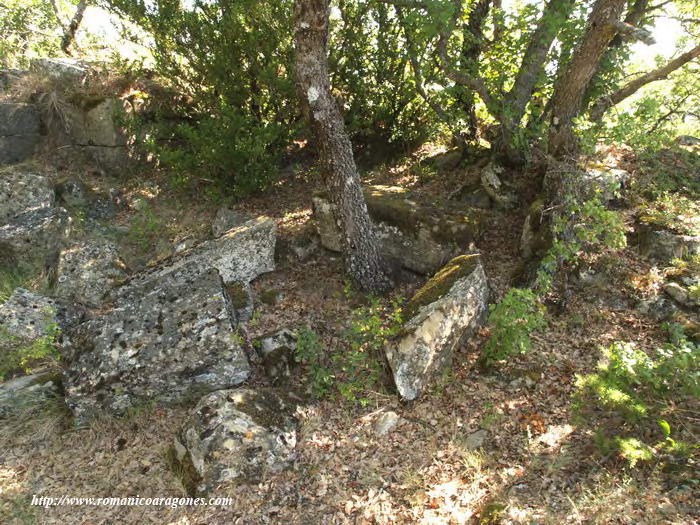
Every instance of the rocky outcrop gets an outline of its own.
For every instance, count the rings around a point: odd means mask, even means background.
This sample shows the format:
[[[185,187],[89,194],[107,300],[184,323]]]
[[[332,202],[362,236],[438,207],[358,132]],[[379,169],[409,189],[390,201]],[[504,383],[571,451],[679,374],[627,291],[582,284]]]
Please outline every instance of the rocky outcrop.
[[[219,237],[233,228],[243,225],[251,219],[251,217],[245,213],[230,209],[230,208],[224,206],[218,209],[214,220],[212,223],[212,233],[215,238]]]
[[[17,215],[24,212],[53,206],[55,201],[54,191],[47,177],[34,171],[20,168],[14,167],[4,169],[0,174],[0,225],[4,225]]]
[[[480,212],[463,208],[444,201],[420,199],[403,188],[382,186],[370,186],[363,189],[369,213],[375,224],[377,235],[385,253],[388,257],[397,261],[405,268],[423,274],[429,274],[436,271],[457,254],[465,251],[479,237],[481,217]],[[341,251],[341,235],[334,218],[332,205],[325,194],[319,194],[313,197],[314,214],[317,228],[323,246],[334,251]]]
[[[56,260],[62,243],[68,234],[70,226],[70,217],[64,208],[56,208],[42,207],[17,215],[7,224],[0,227],[0,267],[10,268],[29,273],[42,272]]]
[[[41,123],[39,111],[34,105],[14,103],[2,103],[0,107],[0,165],[16,163],[25,160],[33,155],[41,139],[40,131]]]
[[[405,307],[405,322],[397,336],[388,342],[385,349],[397,389],[402,398],[412,401],[422,394],[444,371],[451,361],[455,347],[478,328],[485,319],[489,294],[489,288],[479,255],[463,255],[452,260],[421,288]]]
[[[31,61],[30,66],[30,70],[37,75],[44,78],[50,78],[59,83],[74,84],[78,83],[86,77],[89,71],[88,67],[80,61],[72,59],[50,58],[36,58]]]
[[[267,475],[279,472],[289,465],[293,459],[297,438],[297,422],[294,416],[301,399],[291,394],[268,389],[253,390],[242,388],[215,392],[200,400],[174,441],[175,458],[179,463],[184,476],[183,482],[191,494],[207,494],[222,483],[233,480],[258,483]]]
[[[188,395],[233,387],[243,382],[251,371],[245,353],[234,336],[235,323],[229,298],[219,274],[214,268],[200,273],[191,268],[182,272],[176,280],[163,279],[143,287],[139,281],[129,285],[130,290],[115,308],[77,327],[72,334],[72,347],[65,357],[64,382],[68,404],[78,421],[83,421],[97,410],[121,415],[129,408],[140,402],[152,400],[171,402]]]
[[[135,290],[139,292],[158,286],[164,282],[177,283],[182,275],[202,273],[212,268],[216,268],[226,284],[239,283],[246,285],[258,276],[274,269],[274,259],[276,224],[269,218],[259,217],[227,232],[219,238],[201,243],[191,248],[184,250],[154,267],[133,277],[129,282],[129,286],[123,287],[114,291],[111,296],[114,301],[137,299],[132,295]]]
[[[90,306],[100,306],[106,293],[122,282],[126,280],[127,276],[125,265],[119,257],[116,245],[111,241],[96,239],[88,241],[83,241],[61,251],[59,258],[54,292],[56,296],[71,299]]]

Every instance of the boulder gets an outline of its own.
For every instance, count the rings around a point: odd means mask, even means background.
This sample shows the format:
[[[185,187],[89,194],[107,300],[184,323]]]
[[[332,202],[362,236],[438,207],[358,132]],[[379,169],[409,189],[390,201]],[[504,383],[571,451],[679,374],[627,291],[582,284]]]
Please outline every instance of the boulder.
[[[604,202],[607,203],[619,197],[621,194],[630,178],[630,174],[625,170],[610,168],[594,168],[588,170],[584,173],[582,181],[591,198],[597,196]]]
[[[382,186],[371,186],[363,188],[370,216],[374,221],[377,235],[385,253],[389,258],[399,261],[403,267],[421,274],[430,274],[436,271],[457,254],[463,252],[478,238],[480,231],[481,213],[444,201],[423,199],[402,188]],[[333,215],[333,206],[324,193],[314,196],[313,203],[316,226],[323,246],[333,251],[342,251],[341,234]]]
[[[80,423],[99,410],[121,415],[135,404],[146,401],[174,402],[186,395],[234,387],[245,381],[250,373],[250,367],[244,351],[234,336],[235,327],[230,300],[218,272],[213,269],[207,271],[183,273],[175,283],[166,279],[155,285],[133,291],[114,308],[78,326],[71,334],[72,345],[65,358],[64,382],[68,405]]]
[[[252,390],[245,388],[234,390],[225,390],[212,393],[200,400],[174,440],[174,453],[184,475],[184,483],[191,494],[207,494],[222,483],[233,480],[256,483],[260,482],[268,475],[280,472],[293,461],[297,437],[296,410],[302,400],[292,394],[269,389]]]
[[[40,113],[37,107],[29,104],[15,103],[1,103],[0,108],[0,165],[12,164],[23,161],[33,155],[41,139],[40,131],[41,125]]]
[[[181,275],[201,273],[215,267],[227,285],[235,283],[247,284],[261,274],[274,270],[274,259],[276,223],[267,217],[259,217],[227,232],[219,238],[201,243],[174,255],[152,268],[133,277],[129,282],[130,286],[115,290],[111,295],[116,302],[129,297],[132,291],[157,287],[164,279],[172,283],[177,283]]]
[[[640,252],[643,256],[666,261],[676,258],[681,258],[691,255],[696,255],[700,254],[700,235],[684,235],[657,229],[653,225],[642,224],[638,230],[638,244]]]
[[[82,312],[68,303],[56,299],[43,296],[18,287],[6,302],[0,304],[0,328],[7,335],[28,340],[33,340],[44,336],[51,331],[53,326],[57,326],[62,330],[78,324],[82,318]]]
[[[233,210],[224,206],[219,208],[212,224],[212,231],[214,238],[219,237],[233,228],[237,227],[245,223],[251,219],[251,217],[245,213]]]
[[[24,272],[31,273],[43,271],[55,261],[62,243],[68,233],[70,225],[70,217],[64,208],[55,208],[43,207],[15,216],[11,222],[0,227],[0,267],[11,268]]]
[[[54,374],[36,374],[18,377],[0,384],[0,421],[5,418],[13,414],[26,415],[26,411],[31,409],[36,406],[49,399],[60,395],[60,390],[55,380],[56,378]]]
[[[292,372],[296,365],[295,359],[296,339],[295,335],[287,329],[282,330],[264,335],[258,339],[255,345],[262,360],[266,375],[275,383],[282,383],[287,381],[291,378]]]
[[[125,264],[119,257],[116,245],[112,241],[95,239],[88,241],[84,241],[61,251],[57,269],[57,276],[54,288],[55,296],[67,298],[92,306],[100,306],[107,292],[125,280],[127,276]]]
[[[503,167],[490,162],[481,172],[480,180],[483,188],[493,201],[499,208],[511,209],[516,206],[518,201],[517,197],[513,192],[510,187],[501,180],[500,176],[504,171]]]
[[[19,103],[0,103],[0,136],[28,135],[39,134],[41,123],[40,114],[38,108],[34,105]]]
[[[445,370],[450,365],[454,349],[469,336],[484,322],[488,308],[489,288],[479,255],[462,255],[452,260],[422,287],[408,303],[404,311],[406,320],[398,334],[386,344],[385,350],[399,395],[406,400],[414,400],[424,392]]]
[[[0,136],[0,165],[7,165],[21,162],[33,156],[41,140],[41,135],[16,135],[12,136]]]
[[[87,66],[79,61],[73,59],[51,58],[36,58],[31,61],[30,66],[31,71],[41,77],[49,78],[58,83],[78,83],[84,79],[87,75],[89,70]]]
[[[53,206],[55,199],[55,195],[48,178],[34,171],[16,168],[11,168],[0,171],[0,225],[4,225],[20,213]]]

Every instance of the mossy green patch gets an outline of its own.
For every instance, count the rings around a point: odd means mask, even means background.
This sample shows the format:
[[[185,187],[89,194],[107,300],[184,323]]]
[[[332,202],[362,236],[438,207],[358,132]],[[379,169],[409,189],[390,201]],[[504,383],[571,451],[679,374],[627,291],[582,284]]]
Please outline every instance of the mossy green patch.
[[[85,111],[89,111],[93,109],[106,100],[108,98],[102,95],[83,93],[76,92],[68,97],[68,101],[75,106]]]
[[[233,306],[237,309],[245,308],[249,303],[249,296],[247,291],[244,285],[240,283],[237,282],[227,285],[227,290]]]
[[[273,306],[279,301],[280,291],[277,289],[269,289],[264,291],[260,295],[260,299],[263,303],[268,305]]]
[[[405,314],[404,319],[409,320],[417,314],[420,308],[436,301],[448,293],[456,281],[471,274],[476,268],[480,260],[480,254],[472,254],[470,255],[463,255],[456,257],[449,262],[419,290],[407,304],[404,310]]]

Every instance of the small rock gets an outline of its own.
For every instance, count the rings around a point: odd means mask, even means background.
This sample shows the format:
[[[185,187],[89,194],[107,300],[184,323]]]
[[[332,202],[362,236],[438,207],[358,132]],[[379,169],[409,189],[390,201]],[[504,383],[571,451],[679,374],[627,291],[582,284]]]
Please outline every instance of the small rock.
[[[689,301],[689,296],[688,291],[678,284],[678,283],[672,282],[664,285],[664,291],[675,300],[681,304],[686,305]]]
[[[465,440],[464,445],[466,449],[472,450],[476,450],[482,448],[488,437],[488,431],[481,429],[469,435]]]
[[[393,411],[389,411],[381,414],[377,419],[375,423],[374,428],[375,432],[379,435],[385,435],[391,432],[398,424],[400,420],[400,416]]]
[[[174,451],[185,475],[184,483],[190,494],[206,494],[222,483],[232,480],[256,483],[263,481],[267,475],[277,473],[289,466],[294,457],[297,438],[296,410],[302,400],[294,395],[271,389],[260,389],[256,391],[246,388],[241,388],[234,390],[223,390],[211,393],[200,400],[174,440]]]
[[[258,353],[262,359],[266,374],[274,383],[278,383],[288,381],[292,374],[293,370],[296,366],[295,356],[296,342],[296,337],[291,331],[285,329],[265,335],[257,340]]]
[[[54,206],[55,194],[47,177],[36,172],[13,167],[4,170],[0,177],[0,226],[8,222],[16,215],[41,208],[48,208]]]

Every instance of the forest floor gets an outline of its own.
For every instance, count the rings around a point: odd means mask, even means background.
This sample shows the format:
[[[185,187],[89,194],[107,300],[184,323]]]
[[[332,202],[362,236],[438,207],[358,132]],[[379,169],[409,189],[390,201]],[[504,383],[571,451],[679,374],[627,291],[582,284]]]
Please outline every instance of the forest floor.
[[[189,407],[146,408],[122,419],[103,419],[81,428],[65,427],[65,411],[59,406],[48,406],[43,415],[0,431],[0,523],[121,524],[170,523],[184,524],[478,523],[570,523],[691,524],[700,521],[698,474],[682,469],[669,472],[652,463],[631,468],[621,458],[601,456],[594,443],[595,421],[578,421],[572,403],[577,377],[595,371],[603,348],[618,340],[638,342],[641,346],[660,345],[667,339],[658,322],[634,310],[640,294],[653,292],[654,279],[641,291],[630,286],[653,274],[653,267],[629,247],[609,259],[594,262],[605,278],[578,288],[564,311],[549,310],[547,327],[536,333],[532,350],[487,373],[479,370],[476,360],[489,332],[485,328],[457,351],[451,373],[433,392],[412,403],[402,403],[389,389],[370,393],[364,407],[335,396],[312,402],[302,413],[296,460],[293,467],[256,485],[222,485],[213,496],[234,498],[230,506],[190,507],[31,507],[32,495],[86,497],[120,496],[183,497],[187,495],[169,464],[167,450]],[[277,269],[254,282],[254,291],[277,290],[281,299],[274,306],[260,301],[248,329],[251,338],[276,329],[312,325],[330,352],[337,346],[352,309],[364,301],[358,293],[348,292],[339,256],[320,249],[305,263],[279,262]],[[160,255],[157,238],[167,238],[169,247],[189,236],[197,238],[207,231],[217,206],[204,202],[187,202],[166,189],[152,194],[149,216],[127,215],[119,218],[128,227],[132,261]],[[273,217],[278,224],[282,240],[311,231],[310,188],[320,184],[314,175],[297,175],[261,195],[246,199],[236,208]],[[523,214],[492,211],[479,246],[495,299],[505,293],[518,262],[518,250]],[[443,196],[466,176],[464,170],[438,176],[424,171],[413,161],[374,170],[365,177],[374,182],[396,184]],[[374,428],[378,416],[392,410],[400,416],[399,426],[388,435],[379,435]],[[127,191],[144,193],[159,180],[142,178],[125,182]],[[405,285],[395,293],[408,296],[420,283]],[[294,382],[302,389],[305,377],[302,369]],[[251,382],[264,382],[258,373]]]

